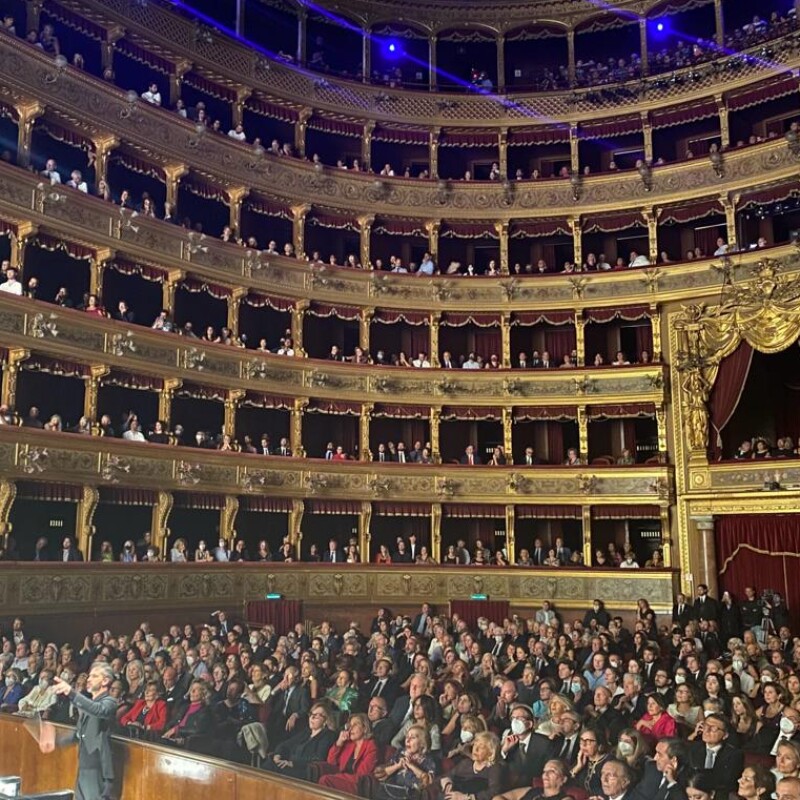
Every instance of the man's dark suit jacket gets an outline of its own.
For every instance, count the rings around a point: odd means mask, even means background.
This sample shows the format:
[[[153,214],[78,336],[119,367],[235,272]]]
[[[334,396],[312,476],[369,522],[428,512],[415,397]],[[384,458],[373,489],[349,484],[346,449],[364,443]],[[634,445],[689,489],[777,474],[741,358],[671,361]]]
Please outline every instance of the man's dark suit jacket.
[[[661,787],[661,782],[664,776],[657,768],[654,761],[650,760],[645,763],[643,777],[635,787],[632,794],[633,800],[688,800],[685,790],[677,782],[670,787],[665,786]]]
[[[528,741],[527,750],[524,756],[520,745],[515,746],[507,755],[505,762],[509,775],[508,785],[512,787],[530,786],[534,778],[541,777],[545,763],[551,758],[555,757],[554,742],[547,737],[537,733],[532,733]]]
[[[738,785],[738,780],[744,768],[744,754],[742,750],[733,747],[725,741],[717,756],[712,770],[705,770],[706,748],[704,742],[696,742],[692,744],[689,750],[691,766],[709,773],[715,789],[719,795],[725,796],[729,793],[735,793]]]
[[[323,555],[323,562],[329,563],[344,563],[346,560],[343,550],[337,548],[335,552],[336,561],[332,562],[331,557],[331,553],[330,549],[326,549]]]

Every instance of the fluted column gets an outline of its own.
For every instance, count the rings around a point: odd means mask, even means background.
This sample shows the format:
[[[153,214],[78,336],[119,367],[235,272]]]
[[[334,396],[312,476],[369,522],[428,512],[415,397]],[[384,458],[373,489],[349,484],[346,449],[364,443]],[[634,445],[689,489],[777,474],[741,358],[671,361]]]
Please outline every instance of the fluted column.
[[[114,61],[115,43],[120,39],[124,37],[126,32],[122,26],[118,25],[114,25],[105,31],[105,37],[101,44],[101,66],[103,71],[109,69],[113,71],[114,67]]]
[[[437,127],[431,129],[429,136],[429,147],[430,177],[433,179],[437,179],[439,175],[438,170],[438,153],[441,128]]]
[[[496,232],[498,233],[499,251],[499,269],[501,274],[508,275],[510,271],[509,258],[509,221],[494,222]]]
[[[166,194],[166,202],[172,206],[174,216],[177,207],[179,186],[181,178],[188,173],[188,167],[184,164],[173,164],[164,167],[163,170],[165,176]]]
[[[240,502],[237,496],[225,495],[224,504],[220,510],[219,529],[219,538],[224,539],[230,549],[233,549],[237,535],[235,526],[238,513],[240,506]]]
[[[43,104],[35,101],[22,103],[15,106],[18,119],[17,162],[19,166],[26,168],[30,165],[32,137],[35,122],[44,112],[45,108]]]
[[[669,568],[674,566],[673,560],[671,528],[669,504],[665,504],[660,507],[660,515],[662,539],[661,547],[665,567]]]
[[[158,396],[158,411],[159,419],[167,428],[171,428],[171,421],[172,403],[174,396],[176,390],[182,387],[183,383],[182,379],[176,378],[168,378],[164,380],[163,387]]]
[[[304,107],[299,110],[297,119],[294,126],[294,146],[295,152],[299,158],[305,158],[307,153],[306,141],[307,139],[307,127],[308,121],[313,113],[311,108]]]
[[[366,564],[370,563],[371,543],[371,530],[372,508],[371,502],[362,501],[358,521],[358,536],[359,544],[360,562]]]
[[[375,220],[375,215],[363,215],[358,217],[360,240],[360,261],[364,269],[372,269],[371,252],[371,238],[372,226]]]
[[[297,559],[301,558],[302,538],[302,522],[305,508],[303,500],[293,500],[291,509],[289,513],[288,526],[288,534],[290,543]]]
[[[175,64],[175,72],[169,76],[169,99],[170,107],[174,107],[177,101],[181,97],[182,83],[183,76],[192,69],[192,62],[186,59],[182,59]]]
[[[118,137],[111,135],[107,135],[93,139],[94,155],[95,181],[95,190],[98,190],[101,181],[108,182],[108,168],[109,156],[114,149],[119,146],[119,141]]]
[[[311,208],[310,204],[300,204],[302,205],[292,206],[291,209],[293,216],[293,244],[295,253],[295,257],[301,260],[305,258],[305,223],[307,215]]]
[[[168,525],[170,516],[174,502],[174,497],[172,493],[167,491],[158,491],[157,503],[152,508],[150,529],[151,535],[151,543],[162,557],[167,558],[167,543],[169,538],[170,532]]]
[[[372,456],[370,445],[370,426],[374,404],[370,403],[362,403],[362,408],[359,423],[359,460],[364,461],[372,461]]]
[[[580,367],[584,367],[586,363],[585,333],[586,321],[581,310],[576,310],[574,322],[576,333],[576,347],[577,353],[576,366]]]
[[[431,256],[433,263],[438,266],[439,246],[439,236],[441,225],[441,220],[430,220],[425,223],[425,228],[428,234],[428,250]]]
[[[511,344],[510,336],[511,330],[511,316],[510,312],[505,312],[500,315],[501,339],[501,366],[506,369],[511,368],[512,363]]]
[[[668,431],[667,430],[668,420],[665,406],[663,402],[657,402],[655,405],[655,411],[657,427],[657,436],[659,459],[664,463],[668,463],[667,442]]]
[[[577,406],[577,417],[579,441],[579,454],[581,459],[584,463],[588,462],[589,449],[588,436],[588,414],[586,405],[582,404]]]
[[[368,171],[371,169],[371,151],[372,139],[375,127],[375,122],[372,119],[364,124],[361,148],[361,166],[363,170]]]
[[[430,316],[430,359],[432,366],[437,367],[440,365],[439,340],[440,314],[437,312],[432,312]]]
[[[429,416],[431,452],[431,457],[435,463],[441,463],[440,444],[440,432],[441,408],[431,408]]]
[[[86,561],[90,561],[92,553],[92,542],[95,531],[94,517],[99,501],[99,492],[96,487],[84,485],[81,500],[77,503],[75,530],[75,539],[77,547],[83,554]]]
[[[38,231],[38,226],[30,222],[22,222],[17,225],[16,234],[12,234],[10,238],[10,264],[18,270],[19,274],[18,280],[22,281],[25,264],[25,256],[28,244],[32,237],[36,235]]]
[[[506,179],[509,177],[508,164],[508,127],[502,127],[498,134],[499,160],[498,165],[502,179]]]
[[[8,351],[6,365],[2,375],[2,385],[0,388],[0,404],[6,405],[11,409],[16,410],[16,401],[18,376],[21,363],[30,357],[30,350],[18,348],[13,348]]]
[[[730,146],[730,137],[729,110],[726,99],[723,94],[715,94],[715,101],[717,106],[720,126],[720,130],[721,148],[727,148]]]
[[[103,377],[107,376],[111,368],[107,365],[95,364],[90,366],[90,372],[84,379],[84,403],[83,414],[91,421],[97,420],[98,415],[98,402],[99,388]]]
[[[226,190],[229,207],[229,224],[232,230],[238,235],[241,231],[241,214],[243,202],[249,193],[250,189],[240,186],[230,188]]]
[[[231,292],[227,299],[227,326],[236,338],[239,333],[239,326],[241,303],[242,299],[247,296],[248,290],[243,287],[236,287]]]
[[[642,123],[643,143],[645,162],[650,165],[654,162],[653,139],[653,130],[649,112],[644,111],[640,113]]]
[[[515,529],[515,508],[513,504],[509,504],[505,506],[506,547],[507,559],[510,564],[514,564],[516,556]]]
[[[174,314],[175,302],[175,296],[178,285],[185,279],[186,275],[185,271],[173,269],[168,272],[166,277],[162,284],[162,308],[168,311],[170,314]]]
[[[223,424],[224,432],[229,435],[232,439],[236,439],[236,421],[237,411],[241,402],[247,393],[244,389],[229,389],[226,394],[224,405],[224,420]]]
[[[300,357],[305,357],[306,353],[304,346],[304,315],[310,304],[309,300],[298,300],[292,308],[291,313],[291,335],[293,347],[296,355]]]
[[[293,406],[290,412],[290,446],[293,456],[302,458],[305,457],[305,450],[303,444],[303,421],[305,410],[309,402],[308,398],[295,398]]]
[[[430,528],[431,552],[432,557],[437,563],[441,563],[442,556],[441,551],[441,535],[442,507],[440,503],[433,503],[431,507]]]

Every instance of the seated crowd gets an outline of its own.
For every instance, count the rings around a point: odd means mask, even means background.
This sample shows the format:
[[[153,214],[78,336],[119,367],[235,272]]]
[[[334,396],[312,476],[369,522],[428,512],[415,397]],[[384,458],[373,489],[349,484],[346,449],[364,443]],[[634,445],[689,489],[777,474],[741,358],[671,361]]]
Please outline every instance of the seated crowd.
[[[90,631],[81,643],[47,642],[28,631],[20,618],[2,635],[0,711],[71,723],[76,710],[53,686],[63,680],[84,691],[88,669],[97,662],[109,665],[108,692],[117,700],[116,732],[255,765],[271,772],[372,799],[515,800],[590,798],[597,800],[799,800],[800,788],[800,639],[793,637],[779,597],[758,599],[751,586],[739,604],[726,595],[719,602],[700,584],[694,604],[679,594],[671,617],[658,618],[645,599],[639,601],[629,628],[598,599],[583,613],[563,616],[547,601],[527,619],[514,614],[500,621],[480,617],[471,625],[456,614],[441,615],[425,602],[414,616],[393,615],[381,607],[365,629],[353,621],[341,636],[330,622],[298,624],[288,631],[233,621],[221,610],[205,626],[177,625],[158,635],[145,621],[133,632]]]

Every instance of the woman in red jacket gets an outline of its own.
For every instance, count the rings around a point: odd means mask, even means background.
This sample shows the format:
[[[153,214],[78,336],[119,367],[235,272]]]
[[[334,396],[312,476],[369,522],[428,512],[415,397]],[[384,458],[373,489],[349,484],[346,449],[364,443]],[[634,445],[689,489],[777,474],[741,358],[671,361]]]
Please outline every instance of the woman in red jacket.
[[[321,777],[319,782],[321,786],[356,795],[359,777],[372,774],[378,762],[378,750],[375,742],[372,738],[371,726],[366,714],[359,713],[351,715],[335,743],[328,752],[327,763],[334,771]]]
[[[143,698],[136,701],[130,710],[120,718],[120,725],[124,728],[138,728],[143,730],[161,733],[166,726],[167,718],[167,703],[159,697],[159,688],[157,682],[147,682]]]

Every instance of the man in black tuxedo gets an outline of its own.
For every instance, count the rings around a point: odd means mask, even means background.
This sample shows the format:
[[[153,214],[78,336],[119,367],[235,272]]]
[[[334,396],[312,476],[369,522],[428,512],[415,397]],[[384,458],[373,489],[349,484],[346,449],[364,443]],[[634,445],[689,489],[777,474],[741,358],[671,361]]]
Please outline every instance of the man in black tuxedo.
[[[323,561],[326,563],[344,563],[345,561],[344,552],[339,547],[336,539],[330,539],[328,548],[323,555]]]
[[[659,666],[657,661],[659,653],[657,647],[653,645],[646,645],[643,649],[643,653],[640,673],[643,677],[646,690],[652,690],[655,686],[655,676]]]
[[[535,538],[531,553],[531,559],[535,566],[541,566],[547,556],[547,553],[540,538]]]
[[[516,704],[511,708],[510,727],[504,732],[501,747],[501,758],[505,762],[508,774],[508,786],[513,787],[529,786],[534,778],[541,776],[546,762],[552,757],[553,743],[547,736],[533,732],[533,717],[530,707],[522,704]]]
[[[708,594],[708,587],[704,584],[700,584],[697,588],[697,598],[693,606],[694,616],[697,620],[711,620],[718,621],[719,615],[719,602]]]
[[[642,778],[636,786],[632,796],[633,800],[687,800],[687,795],[680,782],[680,777],[685,771],[687,764],[687,756],[684,743],[678,739],[663,739],[656,744],[654,760],[646,762]]]
[[[395,670],[397,682],[402,685],[414,671],[414,659],[418,652],[418,642],[416,636],[410,635],[405,638],[402,650],[397,651],[395,658],[396,670]]]
[[[618,742],[620,732],[625,728],[625,722],[620,712],[611,707],[612,695],[610,690],[604,686],[597,686],[594,692],[594,716],[587,725],[588,728],[601,732],[606,742]]]
[[[295,666],[288,666],[285,671],[283,679],[278,685],[272,696],[274,698],[269,719],[269,729],[268,733],[269,741],[276,742],[282,741],[288,735],[299,732],[304,726],[306,722],[306,717],[311,705],[309,686],[301,685],[299,669]]]
[[[561,734],[553,740],[553,748],[551,758],[557,758],[565,763],[569,769],[575,766],[580,748],[579,742],[581,729],[580,715],[573,711],[568,711],[562,714],[558,728]]]
[[[362,685],[361,695],[363,708],[368,708],[370,699],[376,697],[382,697],[386,702],[387,707],[392,707],[401,691],[399,684],[391,675],[393,664],[388,658],[380,658],[375,663],[373,676]]]
[[[694,612],[692,604],[687,599],[683,593],[679,593],[676,598],[676,602],[673,606],[672,613],[672,621],[674,625],[679,625],[682,631],[685,630],[686,625],[694,616]]]
[[[730,793],[736,793],[739,778],[744,768],[744,752],[728,743],[729,728],[727,719],[721,714],[714,713],[704,719],[702,726],[702,741],[693,743],[689,749],[690,761],[693,768],[709,773],[714,789],[718,796],[726,797]]]

